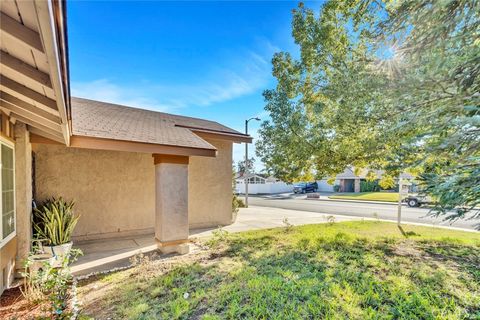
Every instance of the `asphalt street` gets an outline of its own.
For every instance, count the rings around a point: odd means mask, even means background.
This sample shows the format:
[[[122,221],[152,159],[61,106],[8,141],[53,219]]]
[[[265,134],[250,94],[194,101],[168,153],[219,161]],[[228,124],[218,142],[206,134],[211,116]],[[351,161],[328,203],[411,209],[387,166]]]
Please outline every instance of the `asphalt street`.
[[[254,206],[268,207],[331,214],[336,214],[359,217],[374,218],[397,221],[397,204],[373,203],[363,203],[359,201],[342,201],[326,199],[319,200],[317,199],[306,199],[306,195],[280,194],[282,195],[252,196],[249,197],[249,205]],[[474,230],[476,225],[480,223],[480,220],[458,220],[452,223],[439,218],[428,216],[430,208],[410,208],[403,204],[402,209],[402,221],[408,222],[448,226]]]

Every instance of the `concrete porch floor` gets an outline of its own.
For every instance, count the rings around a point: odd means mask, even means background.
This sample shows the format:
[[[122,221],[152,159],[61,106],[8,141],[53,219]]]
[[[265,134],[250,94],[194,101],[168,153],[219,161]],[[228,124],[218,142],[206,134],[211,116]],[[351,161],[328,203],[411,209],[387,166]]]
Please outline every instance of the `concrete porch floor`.
[[[83,251],[84,255],[80,257],[71,267],[73,274],[77,276],[85,275],[94,272],[99,272],[129,266],[131,257],[137,254],[151,252],[158,249],[153,234],[145,234],[145,235],[96,240],[92,240],[84,241],[75,246]],[[253,230],[266,229],[285,226],[283,221],[286,217],[291,225],[298,225],[322,223],[328,222],[327,218],[331,215],[321,213],[272,208],[250,206],[252,207],[240,209],[235,223],[224,227],[222,229],[231,232],[237,232]],[[219,228],[210,228],[208,229],[202,229],[190,230],[190,238],[198,238],[211,236],[213,231]],[[336,222],[351,220],[360,220],[361,218],[333,215]]]

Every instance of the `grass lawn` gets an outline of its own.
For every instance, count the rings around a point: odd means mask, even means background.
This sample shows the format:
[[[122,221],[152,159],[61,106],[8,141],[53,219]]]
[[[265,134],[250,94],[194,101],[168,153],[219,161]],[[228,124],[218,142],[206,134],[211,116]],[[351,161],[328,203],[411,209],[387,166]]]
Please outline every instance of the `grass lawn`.
[[[334,195],[328,197],[331,199],[342,199],[353,200],[374,201],[397,202],[399,197],[398,193],[388,192],[364,192],[360,193],[343,193]]]
[[[289,227],[235,234],[219,233],[207,242],[199,242],[204,249],[186,256],[175,257],[173,261],[146,259],[134,268],[85,280],[79,284],[79,295],[84,307],[83,312],[98,319],[356,319],[480,319],[480,233],[469,233],[428,227],[406,226],[400,231],[394,223],[363,221]]]

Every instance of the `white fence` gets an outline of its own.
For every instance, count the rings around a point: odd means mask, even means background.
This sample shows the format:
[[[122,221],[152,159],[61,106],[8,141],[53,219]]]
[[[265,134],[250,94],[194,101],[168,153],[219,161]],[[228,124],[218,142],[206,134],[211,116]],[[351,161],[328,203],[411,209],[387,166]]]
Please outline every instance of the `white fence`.
[[[293,192],[293,184],[287,184],[283,182],[275,182],[273,183],[263,183],[253,184],[249,183],[248,190],[249,188],[249,194],[269,194],[282,193]],[[236,192],[241,194],[245,193],[245,185],[243,180],[237,180],[236,187]]]
[[[333,190],[334,185],[339,184],[339,180],[335,180],[334,184],[332,185],[328,184],[326,179],[322,180],[318,180],[317,182],[318,186],[318,191],[321,192],[334,192],[334,188]]]

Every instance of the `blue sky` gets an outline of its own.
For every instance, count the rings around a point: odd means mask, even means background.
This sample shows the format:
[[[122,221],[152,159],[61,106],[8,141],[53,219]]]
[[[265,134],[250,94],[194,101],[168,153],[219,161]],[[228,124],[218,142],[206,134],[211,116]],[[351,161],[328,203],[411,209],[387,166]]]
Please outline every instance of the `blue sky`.
[[[297,2],[284,1],[248,2],[165,2],[161,1],[135,2],[114,1],[106,2],[70,1],[68,5],[68,23],[71,87],[73,95],[132,106],[214,120],[243,132],[244,120],[253,116],[266,117],[262,91],[275,86],[275,81],[271,74],[271,58],[275,52],[286,50],[292,52],[296,48],[291,37],[291,10],[297,6]],[[234,162],[243,158],[243,146],[234,145]],[[255,138],[258,123],[251,123],[251,133]],[[250,154],[255,152],[251,145]]]

